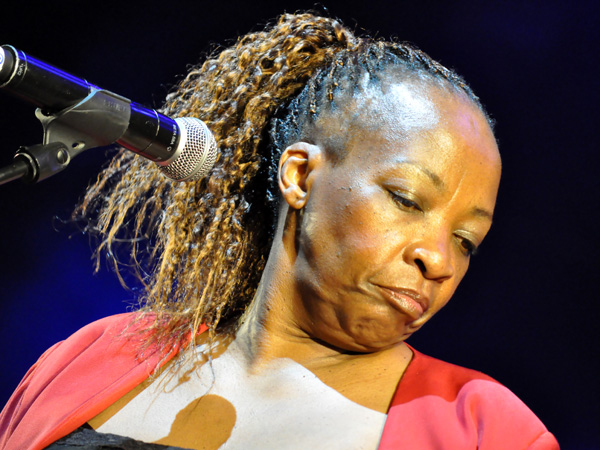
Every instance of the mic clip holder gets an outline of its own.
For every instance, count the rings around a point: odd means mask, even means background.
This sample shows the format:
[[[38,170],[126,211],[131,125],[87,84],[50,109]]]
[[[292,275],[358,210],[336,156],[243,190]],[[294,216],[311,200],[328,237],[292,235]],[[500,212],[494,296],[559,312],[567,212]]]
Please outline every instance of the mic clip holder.
[[[69,164],[71,157],[67,148],[61,141],[48,144],[40,144],[29,147],[20,147],[15,154],[13,167],[20,171],[18,178],[22,177],[23,181],[30,183],[34,183],[42,180],[63,170]]]
[[[13,165],[0,170],[0,184],[22,177],[27,182],[35,183],[64,170],[73,157],[88,149],[98,147],[104,147],[113,144],[124,134],[128,127],[131,113],[130,101],[109,91],[97,89],[92,89],[89,95],[75,105],[55,113],[49,113],[37,108],[35,114],[42,124],[44,132],[43,143],[30,147],[22,147],[17,151]]]

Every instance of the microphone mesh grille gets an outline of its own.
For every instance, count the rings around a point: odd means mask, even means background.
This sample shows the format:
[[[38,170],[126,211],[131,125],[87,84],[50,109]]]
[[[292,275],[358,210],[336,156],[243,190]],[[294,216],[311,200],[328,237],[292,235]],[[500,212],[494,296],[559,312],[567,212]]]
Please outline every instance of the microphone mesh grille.
[[[217,145],[213,135],[204,123],[198,119],[192,118],[176,118],[175,120],[181,132],[180,136],[179,147],[175,152],[177,156],[172,162],[165,166],[160,166],[160,170],[172,179],[179,181],[194,181],[206,176],[215,163],[217,155]]]

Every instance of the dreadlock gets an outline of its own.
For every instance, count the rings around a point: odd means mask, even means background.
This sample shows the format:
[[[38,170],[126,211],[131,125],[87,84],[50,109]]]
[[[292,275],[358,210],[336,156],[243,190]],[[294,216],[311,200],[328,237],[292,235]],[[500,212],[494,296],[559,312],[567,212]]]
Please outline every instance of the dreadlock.
[[[465,94],[483,111],[478,99],[460,77],[410,45],[358,37],[336,20],[307,14],[281,15],[274,25],[239,38],[235,44],[190,70],[186,77],[168,97],[163,112],[171,116],[197,117],[205,122],[221,148],[216,164],[207,177],[194,183],[176,183],[164,177],[154,164],[122,150],[100,174],[75,211],[74,218],[86,220],[86,230],[100,237],[96,257],[97,268],[104,253],[123,282],[119,270],[124,266],[131,268],[143,284],[142,310],[154,312],[153,336],[159,343],[177,341],[204,322],[214,332],[220,323],[232,322],[239,318],[255,294],[271,245],[279,195],[276,179],[278,159],[286,146],[295,141],[308,139],[312,128],[321,113],[332,108],[355,93],[364,74],[369,74],[369,83],[376,84],[383,69],[400,66],[406,74],[431,81]],[[121,262],[119,246],[126,246],[128,262]],[[338,157],[343,157],[343,149],[337,149]]]

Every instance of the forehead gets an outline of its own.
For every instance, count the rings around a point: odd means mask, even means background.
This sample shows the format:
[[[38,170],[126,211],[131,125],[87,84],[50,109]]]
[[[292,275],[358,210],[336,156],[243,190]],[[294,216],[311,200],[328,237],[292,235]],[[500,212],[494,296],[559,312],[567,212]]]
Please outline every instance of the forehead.
[[[321,143],[331,150],[342,151],[353,132],[378,131],[384,124],[396,130],[402,130],[408,127],[422,129],[434,126],[439,120],[439,115],[428,94],[430,87],[421,82],[409,80],[395,81],[390,75],[385,75],[375,81],[370,78],[368,73],[364,73],[352,86],[347,79],[340,90],[346,93],[332,102],[327,110],[321,112],[316,122],[314,131]]]
[[[417,79],[400,80],[388,75],[375,84],[366,79],[353,96],[340,103],[336,109],[322,115],[317,126],[316,143],[335,153],[339,153],[343,159],[347,159],[353,151],[367,151],[373,157],[389,157],[393,154],[408,150],[407,143],[421,141],[418,147],[435,155],[437,160],[452,157],[457,158],[457,154],[450,155],[450,150],[473,149],[485,154],[485,159],[500,161],[495,139],[487,119],[479,108],[463,93],[439,83]]]
[[[338,167],[355,183],[361,183],[367,180],[385,180],[403,178],[409,174],[409,178],[428,180],[442,193],[451,197],[471,211],[475,207],[489,212],[493,211],[500,178],[501,163],[495,139],[485,116],[467,96],[421,83],[402,82],[383,85],[378,93],[365,91],[367,95],[350,99],[340,110],[338,115],[330,117],[322,129],[336,138],[322,144],[329,145],[343,145],[341,161],[332,159],[332,167]]]
[[[432,98],[440,89],[432,85],[431,81],[427,82],[414,77],[401,80],[397,80],[398,76],[386,75],[375,83],[365,80],[360,90],[356,91],[354,96],[341,108],[340,119],[348,121],[350,127],[356,127],[366,130],[378,130],[384,123],[395,128],[423,130],[434,126],[440,121],[440,114],[433,98]]]

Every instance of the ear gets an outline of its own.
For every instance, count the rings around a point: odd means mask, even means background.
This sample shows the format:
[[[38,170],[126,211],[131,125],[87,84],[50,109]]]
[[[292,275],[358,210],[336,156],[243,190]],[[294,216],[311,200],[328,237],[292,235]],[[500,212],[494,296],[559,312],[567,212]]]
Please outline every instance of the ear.
[[[282,153],[279,164],[278,180],[280,189],[285,200],[291,208],[298,209],[303,208],[308,200],[312,178],[315,170],[321,166],[323,159],[323,155],[321,149],[315,145],[302,142],[297,142],[290,146]]]

